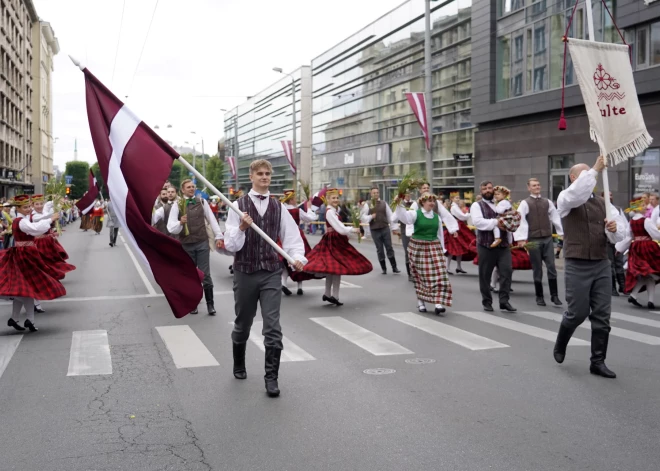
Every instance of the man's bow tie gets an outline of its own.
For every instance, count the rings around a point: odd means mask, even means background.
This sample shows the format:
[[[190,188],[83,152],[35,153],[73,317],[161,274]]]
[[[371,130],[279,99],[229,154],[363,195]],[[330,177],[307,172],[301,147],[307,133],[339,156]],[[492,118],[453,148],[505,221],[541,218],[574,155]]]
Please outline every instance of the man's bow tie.
[[[256,197],[263,201],[264,199],[265,201],[268,197],[264,195],[256,195]]]
[[[196,198],[192,197],[194,198],[187,198],[186,200],[186,204],[188,205],[193,204],[193,206],[196,202]]]

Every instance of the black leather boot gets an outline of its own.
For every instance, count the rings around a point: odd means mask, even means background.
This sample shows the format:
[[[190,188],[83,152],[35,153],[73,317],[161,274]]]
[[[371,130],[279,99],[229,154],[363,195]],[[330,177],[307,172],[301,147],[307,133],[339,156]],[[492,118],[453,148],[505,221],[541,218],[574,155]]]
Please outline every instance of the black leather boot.
[[[560,326],[556,341],[554,348],[553,353],[554,358],[557,363],[563,363],[566,353],[566,349],[570,339],[574,333],[575,329],[567,327],[562,323]]]
[[[609,336],[609,332],[602,330],[592,331],[591,342],[591,351],[592,353],[591,358],[590,373],[592,374],[601,376],[607,378],[616,378],[616,374],[607,367],[604,362],[606,357]]]
[[[265,388],[269,397],[277,397],[281,394],[278,385],[278,375],[280,363],[281,350],[270,347],[267,347],[265,353]]]
[[[546,306],[546,304],[544,300],[543,287],[542,282],[534,282],[536,299],[536,304],[539,306]]]
[[[216,315],[216,311],[214,307],[213,294],[213,287],[206,287],[208,288],[204,288],[204,293],[207,305],[208,313],[208,314],[213,316]]]
[[[611,295],[614,297],[619,297],[619,294],[617,290],[616,279],[613,275],[612,278],[612,286]]]
[[[619,292],[622,294],[628,294],[625,289],[625,274],[617,274],[616,276],[619,287]]]
[[[557,279],[549,279],[548,281],[551,297],[551,302],[556,306],[560,306],[563,304],[562,303],[558,295],[558,286]]]
[[[234,378],[243,380],[247,378],[245,363],[246,343],[239,344],[232,342],[233,346],[233,362],[234,360],[233,370]]]
[[[410,263],[407,263],[406,266],[406,268],[408,276],[408,281],[410,282],[414,282],[414,279],[411,274],[410,267]]]
[[[392,258],[389,258],[390,264],[391,264],[393,273],[401,273],[401,272],[397,267],[396,260],[394,257],[390,257]]]
[[[379,261],[382,269],[382,274],[387,274],[387,268],[385,260],[381,260]]]

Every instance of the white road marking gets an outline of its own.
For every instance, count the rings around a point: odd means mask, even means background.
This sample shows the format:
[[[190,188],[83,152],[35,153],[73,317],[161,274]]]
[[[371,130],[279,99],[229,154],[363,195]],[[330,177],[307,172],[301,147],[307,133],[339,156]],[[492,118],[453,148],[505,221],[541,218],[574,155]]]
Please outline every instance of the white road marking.
[[[384,316],[407,325],[411,326],[435,336],[444,339],[471,350],[482,350],[498,348],[507,348],[509,346],[455,327],[409,312],[402,313],[382,314]]]
[[[616,312],[612,312],[611,315],[612,318],[622,320],[629,322],[652,327],[660,328],[660,321],[652,320],[638,317]]]
[[[133,253],[131,249],[124,239],[123,235],[120,234],[120,238],[124,247],[125,247],[138,272],[139,275],[146,287],[149,294],[152,295],[156,295],[157,293],[150,281],[148,279],[144,271]]]
[[[73,331],[69,364],[67,376],[98,375],[105,375],[112,374],[112,364],[109,344],[106,330],[90,330],[88,331]]]
[[[321,317],[319,318],[309,318],[314,322],[349,341],[372,354],[378,356],[391,355],[410,354],[414,353],[404,347],[381,336],[359,326],[341,317]]]
[[[172,357],[174,363],[177,368],[189,368],[211,366],[220,366],[217,361],[195,333],[188,325],[176,325],[172,326],[161,326],[156,328]]]
[[[281,361],[284,362],[310,361],[316,359],[284,335],[283,340],[283,344],[284,348],[281,354]],[[262,334],[263,322],[254,322],[251,329],[250,339],[261,351],[265,351],[265,348],[263,344],[263,336]]]
[[[543,329],[511,320],[479,312],[453,311],[457,314],[489,324],[532,336],[538,338],[553,342],[556,342],[557,333],[552,331]],[[589,342],[573,337],[568,344],[574,346],[589,346]]]
[[[610,335],[635,341],[650,345],[660,345],[660,337],[656,337],[649,335],[616,327],[611,327]],[[531,312],[525,312],[525,313],[532,316],[561,323],[562,317],[551,312],[539,311]],[[579,326],[581,328],[591,330],[590,322],[587,320]]]
[[[0,336],[0,379],[14,354],[19,344],[23,337],[23,335],[9,335],[5,336]]]

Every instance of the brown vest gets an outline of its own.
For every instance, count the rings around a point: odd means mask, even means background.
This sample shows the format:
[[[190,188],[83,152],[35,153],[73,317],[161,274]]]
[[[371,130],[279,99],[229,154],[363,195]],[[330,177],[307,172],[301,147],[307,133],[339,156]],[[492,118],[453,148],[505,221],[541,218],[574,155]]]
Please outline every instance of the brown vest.
[[[375,213],[372,218],[370,222],[370,229],[375,230],[387,228],[389,225],[387,214],[387,205],[383,200],[378,201],[375,207]]]
[[[187,205],[186,209],[188,232],[189,230],[189,235],[185,237],[185,229],[184,227],[180,233],[180,240],[182,244],[199,244],[197,243],[208,241],[208,236],[206,230],[206,223],[203,203],[201,198],[196,198],[196,203],[194,204]]]
[[[172,234],[168,231],[167,226],[172,207],[172,204],[162,204],[161,202],[160,207],[164,208],[164,217],[156,223],[154,227],[160,232],[174,238],[178,239],[178,235]]]
[[[245,232],[245,241],[243,247],[235,254],[233,269],[240,272],[249,274],[262,270],[273,272],[282,268],[282,263],[279,258],[278,252],[253,230],[249,227]],[[268,206],[262,218],[248,194],[238,199],[238,206],[241,211],[249,214],[257,225],[274,241],[278,241],[280,232],[282,204],[274,198],[268,198]]]
[[[535,198],[531,196],[523,200],[527,203],[529,210],[526,219],[528,226],[528,238],[541,238],[550,237],[552,234],[552,227],[549,216],[549,200],[545,198]]]
[[[603,260],[608,259],[607,248],[607,237],[605,233],[605,225],[604,221],[606,217],[605,200],[598,196],[593,196],[584,204],[571,210],[568,215],[561,219],[564,231],[564,243],[563,248],[565,258],[592,260]]]

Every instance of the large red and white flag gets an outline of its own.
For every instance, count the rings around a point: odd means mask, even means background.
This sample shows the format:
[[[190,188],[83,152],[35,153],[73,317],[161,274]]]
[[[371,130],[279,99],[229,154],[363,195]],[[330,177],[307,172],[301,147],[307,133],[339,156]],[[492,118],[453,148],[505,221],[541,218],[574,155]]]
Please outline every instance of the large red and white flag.
[[[236,179],[237,175],[236,162],[236,160],[234,156],[228,156],[227,158],[228,164],[229,162],[230,170],[232,175],[232,179]]]
[[[426,111],[425,94],[421,92],[413,92],[411,93],[405,93],[406,97],[413,111],[422,130],[425,140],[426,144],[426,148],[429,149],[429,143],[428,126],[426,120]]]
[[[87,111],[91,134],[102,175],[107,186],[112,204],[125,236],[151,271],[156,281],[160,286],[175,316],[181,318],[196,308],[202,297],[201,275],[179,242],[153,228],[150,223],[154,201],[168,178],[174,161],[180,156],[149,127],[137,117],[85,67],[86,99]]]
[[[286,157],[290,167],[292,174],[296,174],[294,151],[292,141],[287,140],[285,141],[281,141],[284,151]]]
[[[75,203],[76,205],[83,215],[87,214],[93,207],[97,199],[100,192],[99,191],[97,180],[91,168],[90,169],[88,188],[88,191]]]

